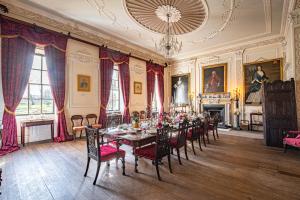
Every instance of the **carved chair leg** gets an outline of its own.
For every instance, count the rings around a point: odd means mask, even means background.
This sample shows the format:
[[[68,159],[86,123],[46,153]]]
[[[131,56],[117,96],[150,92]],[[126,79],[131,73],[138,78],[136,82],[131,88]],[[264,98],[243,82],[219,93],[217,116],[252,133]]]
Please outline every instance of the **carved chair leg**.
[[[156,160],[155,167],[156,165],[156,170],[159,182],[160,180],[161,182],[161,179],[159,171],[158,160]]]
[[[207,139],[207,143],[210,144],[209,137],[209,135],[208,130],[206,134]]]
[[[194,146],[194,142],[195,141],[191,140],[192,148],[194,155],[196,155]]]
[[[187,146],[186,143],[184,147],[186,159],[189,160],[188,158],[187,151]]]
[[[174,154],[173,149],[172,147],[171,149],[171,154],[173,155]]]
[[[106,163],[108,168],[109,166],[110,168],[110,161],[108,161]]]
[[[201,137],[198,138],[199,146],[199,147],[202,152],[201,141]]]
[[[178,159],[180,165],[182,165],[181,159],[180,156],[180,152],[178,148],[176,148]]]
[[[88,157],[87,160],[86,170],[84,174],[84,178],[85,177],[87,176],[88,168],[89,170],[90,159],[92,158]]]
[[[121,174],[126,175],[125,172],[125,157],[122,157],[122,167],[123,173]]]
[[[138,164],[138,156],[135,156],[135,172],[138,173],[138,168],[137,170]]]
[[[101,162],[99,161],[97,161],[97,169],[95,177],[93,184],[94,185],[95,185],[97,180],[100,168],[101,164]]]
[[[80,132],[80,140],[82,137],[82,129]]]
[[[205,148],[206,147],[206,143],[204,134],[203,133],[202,137]]]
[[[218,139],[219,137],[218,132],[218,128],[216,126],[216,133]]]
[[[214,127],[213,129],[213,135],[215,142],[216,140]]]
[[[288,148],[288,145],[286,143],[284,146],[284,153],[286,153]]]
[[[172,172],[171,163],[171,157],[169,153],[168,158],[168,162],[170,173],[174,173]]]

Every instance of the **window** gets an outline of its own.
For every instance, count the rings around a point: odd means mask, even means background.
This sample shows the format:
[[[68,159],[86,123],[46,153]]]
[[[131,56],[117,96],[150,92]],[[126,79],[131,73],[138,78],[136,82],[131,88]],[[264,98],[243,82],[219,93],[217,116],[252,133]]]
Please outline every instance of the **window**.
[[[110,112],[120,111],[120,94],[119,77],[119,73],[118,66],[114,66],[114,68],[112,78],[112,82],[109,101],[107,106],[107,110]]]
[[[29,81],[21,101],[17,108],[16,113],[18,115],[29,115],[50,114],[54,114],[54,103],[49,82],[47,69],[45,56],[44,55],[44,51],[40,49],[36,49],[33,62],[32,69],[30,75]]]
[[[152,112],[158,112],[158,100],[159,102],[158,93],[158,83],[157,76],[155,76],[155,81],[154,92],[152,102]]]

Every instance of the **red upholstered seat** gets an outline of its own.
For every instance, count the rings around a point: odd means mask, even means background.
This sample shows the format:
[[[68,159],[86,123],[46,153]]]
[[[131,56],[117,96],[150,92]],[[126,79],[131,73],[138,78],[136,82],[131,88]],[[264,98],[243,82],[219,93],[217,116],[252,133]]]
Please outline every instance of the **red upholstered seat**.
[[[118,157],[119,154],[119,157],[125,157],[125,151],[121,149],[120,148],[118,152],[118,149],[110,145],[104,145],[102,146],[101,146],[99,150],[101,154],[101,161],[107,161],[112,159]]]
[[[192,129],[189,129],[187,135],[187,139],[191,139],[192,137]]]
[[[291,145],[289,146],[299,147],[300,149],[300,135],[299,135],[295,138],[284,138],[283,140],[284,144]]]
[[[150,144],[152,145],[149,145],[139,148],[135,150],[135,155],[141,157],[142,157],[152,160],[156,159],[155,158],[155,144]]]
[[[177,144],[177,137],[172,137],[170,140],[170,144],[172,148],[176,148]]]

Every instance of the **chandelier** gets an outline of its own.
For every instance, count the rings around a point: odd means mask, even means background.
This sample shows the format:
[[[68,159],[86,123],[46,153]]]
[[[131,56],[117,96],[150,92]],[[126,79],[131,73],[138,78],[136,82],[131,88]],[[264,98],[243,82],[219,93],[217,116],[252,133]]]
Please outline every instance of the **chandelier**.
[[[176,8],[172,6],[168,5],[162,5],[157,8],[155,12],[158,18],[167,23],[166,32],[162,39],[160,40],[158,44],[156,42],[155,45],[156,50],[164,54],[166,58],[171,58],[174,54],[178,54],[181,50],[182,46],[182,42],[179,42],[176,36],[171,33],[172,22],[173,23],[179,21],[181,17],[181,15],[180,11]]]

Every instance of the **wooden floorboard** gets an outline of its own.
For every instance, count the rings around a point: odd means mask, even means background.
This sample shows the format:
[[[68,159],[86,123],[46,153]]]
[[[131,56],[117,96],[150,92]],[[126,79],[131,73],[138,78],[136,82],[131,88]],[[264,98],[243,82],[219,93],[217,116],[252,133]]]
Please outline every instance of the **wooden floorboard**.
[[[112,160],[110,167],[102,164],[96,187],[92,185],[97,163],[91,162],[87,178],[83,177],[86,161],[86,144],[84,140],[80,140],[63,143],[55,143],[33,144],[0,158],[0,165],[3,170],[3,184],[1,188],[2,192],[0,199],[7,200],[29,199],[36,200],[57,200],[80,199],[84,200],[115,199],[130,199],[134,200],[147,199],[179,199],[203,199],[207,200],[222,199],[239,200],[243,199],[252,200],[300,199],[299,193],[300,179],[300,151],[291,150],[284,154],[282,149],[263,146],[263,140],[224,135],[220,135],[220,139],[209,144],[200,151],[196,144],[196,157],[192,153],[189,145],[189,160],[186,160],[183,152],[181,152],[183,165],[179,165],[176,155],[172,157],[173,174],[170,174],[165,160],[163,165],[159,167],[163,181],[161,182],[157,180],[155,169],[149,160],[139,159],[139,173],[134,173],[134,158],[131,153],[131,148],[123,146],[126,151],[126,170],[127,176],[122,176],[121,162],[117,164]]]

